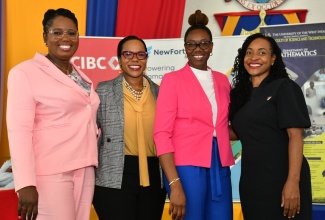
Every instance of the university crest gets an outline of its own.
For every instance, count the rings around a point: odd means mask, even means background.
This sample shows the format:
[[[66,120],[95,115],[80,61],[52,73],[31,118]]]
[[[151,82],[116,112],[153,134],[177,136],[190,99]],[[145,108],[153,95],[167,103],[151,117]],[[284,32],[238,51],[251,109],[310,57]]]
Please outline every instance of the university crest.
[[[242,6],[250,10],[257,11],[266,10],[264,11],[269,10],[277,7],[286,1],[287,0],[237,0]]]

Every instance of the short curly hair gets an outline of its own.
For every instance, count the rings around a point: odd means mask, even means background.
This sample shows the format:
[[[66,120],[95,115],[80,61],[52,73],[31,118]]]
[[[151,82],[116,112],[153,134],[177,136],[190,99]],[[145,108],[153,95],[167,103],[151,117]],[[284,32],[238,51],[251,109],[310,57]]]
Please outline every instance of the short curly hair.
[[[71,19],[75,24],[78,31],[78,21],[74,13],[73,14],[70,10],[62,8],[60,8],[56,10],[54,9],[50,9],[45,12],[43,22],[42,20],[43,28],[43,32],[46,33],[47,33],[49,27],[51,27],[53,23],[53,21],[56,17],[61,16]]]
[[[145,52],[147,52],[147,49],[146,44],[143,39],[142,39],[138,37],[133,35],[128,35],[130,36],[127,36],[121,40],[118,44],[117,50],[117,54],[118,58],[121,58],[122,54],[123,47],[125,43],[131,40],[136,40],[140,41],[143,45],[145,49]]]

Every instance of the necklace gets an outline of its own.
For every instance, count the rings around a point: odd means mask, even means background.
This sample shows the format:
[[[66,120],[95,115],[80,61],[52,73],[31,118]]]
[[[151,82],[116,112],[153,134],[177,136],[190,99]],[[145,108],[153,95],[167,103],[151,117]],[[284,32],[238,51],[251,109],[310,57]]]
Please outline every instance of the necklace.
[[[71,71],[69,70],[72,69],[72,64],[71,66],[70,62],[67,69],[65,69],[61,67],[57,64],[56,64],[52,58],[48,55],[45,56],[53,63],[53,64],[67,75],[69,75]]]
[[[144,83],[141,91],[138,91],[132,88],[132,86],[124,79],[126,78],[123,78],[123,82],[126,87],[134,97],[138,100],[140,100],[145,88],[146,88],[146,87],[145,83]]]

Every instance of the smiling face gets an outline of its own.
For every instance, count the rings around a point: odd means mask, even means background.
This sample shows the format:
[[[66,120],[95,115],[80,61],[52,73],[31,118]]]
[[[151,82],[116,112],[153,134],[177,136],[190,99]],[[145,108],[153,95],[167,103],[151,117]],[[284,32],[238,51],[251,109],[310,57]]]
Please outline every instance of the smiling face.
[[[244,64],[245,68],[250,75],[251,76],[253,85],[258,86],[261,81],[268,76],[270,72],[271,66],[274,62],[276,58],[276,57],[272,52],[271,46],[269,42],[266,40],[261,38],[257,38],[251,42],[246,51],[244,59]]]
[[[187,55],[189,65],[194,68],[201,70],[207,70],[207,62],[209,58],[213,48],[213,42],[212,44],[209,34],[204,30],[200,29],[196,29],[190,32],[185,40],[185,50]],[[210,42],[206,48],[207,49],[203,49],[198,45],[197,45],[195,49],[189,49],[186,45],[193,44],[200,44],[202,45],[208,43],[206,42]],[[202,47],[205,48],[205,46]]]
[[[133,78],[137,78],[142,77],[143,73],[146,68],[147,61],[147,57],[143,59],[142,53],[138,53],[140,52],[146,52],[146,51],[145,47],[141,41],[134,39],[133,39],[124,43],[122,47],[122,54],[126,52],[127,51],[135,53],[139,54],[134,54],[133,53],[133,57],[129,55],[132,53],[128,53],[124,54],[129,58],[126,58],[123,54],[119,59],[119,64],[124,73],[124,77],[126,78],[130,77]]]
[[[67,61],[74,55],[78,48],[79,44],[78,34],[74,36],[72,35],[78,30],[74,22],[70,19],[62,16],[58,16],[53,19],[52,27],[51,25],[48,29],[48,32],[43,34],[44,41],[48,47],[48,53],[52,59],[63,61]],[[58,33],[61,33],[64,32],[63,36],[61,37],[58,36]]]

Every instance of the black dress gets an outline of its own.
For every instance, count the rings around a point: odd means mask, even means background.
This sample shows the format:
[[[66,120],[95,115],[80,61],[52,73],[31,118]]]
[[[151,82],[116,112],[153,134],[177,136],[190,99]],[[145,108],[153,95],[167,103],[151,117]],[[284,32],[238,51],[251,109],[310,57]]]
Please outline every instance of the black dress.
[[[296,83],[289,79],[279,79],[269,82],[268,78],[265,78],[258,88],[252,88],[251,98],[235,115],[232,121],[232,125],[242,144],[241,174],[239,187],[241,203],[244,217],[245,220],[272,220],[289,219],[283,216],[283,209],[281,206],[281,198],[282,192],[288,173],[288,142],[289,140],[286,128],[296,127],[303,128],[310,127],[310,121],[305,101],[301,89]],[[300,180],[301,212],[295,216],[294,220],[311,220],[312,210],[311,185],[310,171],[308,163],[304,156],[302,166]]]

